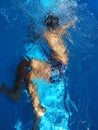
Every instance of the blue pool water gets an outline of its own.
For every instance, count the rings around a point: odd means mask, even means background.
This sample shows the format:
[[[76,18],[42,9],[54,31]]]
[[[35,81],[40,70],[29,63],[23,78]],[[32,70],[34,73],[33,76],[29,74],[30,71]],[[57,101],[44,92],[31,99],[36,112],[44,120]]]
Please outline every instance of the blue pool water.
[[[5,83],[9,88],[13,88],[13,82],[15,78],[16,69],[18,64],[25,55],[27,55],[33,59],[33,55],[35,55],[42,60],[47,60],[48,56],[49,56],[47,46],[47,42],[43,39],[39,40],[45,30],[43,23],[42,25],[43,20],[47,13],[51,13],[55,14],[59,16],[61,26],[69,22],[67,21],[75,20],[77,27],[68,29],[67,34],[63,37],[66,43],[69,50],[69,65],[65,69],[65,73],[63,76],[59,76],[55,77],[55,83],[51,84],[47,84],[45,80],[35,81],[38,85],[38,90],[42,105],[43,105],[48,109],[45,115],[42,119],[39,125],[39,130],[98,130],[98,81],[97,83],[98,77],[98,45],[97,47],[98,39],[98,0],[19,0],[1,0],[0,3],[0,52],[0,84]],[[26,86],[24,86],[22,90],[22,96],[20,102],[15,102],[7,97],[2,93],[0,93],[0,130],[31,130],[34,122],[33,118],[34,116],[33,110],[30,98],[26,90]],[[37,53],[34,52],[34,48],[38,49]],[[33,35],[31,39],[31,32],[33,32]]]

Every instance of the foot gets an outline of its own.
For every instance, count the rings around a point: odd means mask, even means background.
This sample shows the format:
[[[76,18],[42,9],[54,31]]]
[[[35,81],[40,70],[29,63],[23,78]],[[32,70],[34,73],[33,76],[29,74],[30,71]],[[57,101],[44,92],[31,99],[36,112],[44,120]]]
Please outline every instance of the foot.
[[[38,130],[38,128],[41,118],[45,113],[46,112],[46,108],[40,105],[39,107],[39,111],[35,113],[35,117],[34,126],[32,130]]]
[[[11,98],[15,101],[19,101],[21,96],[21,93],[17,92],[19,93],[14,93],[14,91],[11,95]]]
[[[46,110],[46,108],[40,105],[39,107],[39,111],[37,113],[38,117],[40,117],[40,118],[45,114]]]
[[[40,109],[36,112],[35,113],[35,117],[34,126],[32,130],[38,130],[39,123],[41,119],[41,117],[45,114],[46,110],[46,108],[40,105],[39,108]]]
[[[6,89],[6,85],[3,83],[0,88],[0,91],[5,91]]]
[[[18,101],[19,100],[21,95],[20,92],[16,92],[16,93],[12,90],[14,89],[11,89],[7,88],[5,84],[3,83],[0,88],[0,91],[4,93],[5,95],[9,97],[15,101]]]

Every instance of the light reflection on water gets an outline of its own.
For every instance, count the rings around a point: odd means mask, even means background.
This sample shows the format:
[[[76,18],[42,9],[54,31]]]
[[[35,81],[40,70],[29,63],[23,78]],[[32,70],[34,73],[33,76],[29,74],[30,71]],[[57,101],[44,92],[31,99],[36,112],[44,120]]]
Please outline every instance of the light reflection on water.
[[[94,30],[96,25],[97,24],[93,14],[92,13],[88,11],[87,5],[78,5],[76,0],[47,0],[49,1],[45,0],[36,1],[28,0],[24,1],[20,0],[22,1],[11,1],[12,5],[10,9],[4,8],[0,8],[0,13],[4,18],[8,24],[13,24],[17,21],[18,23],[28,25],[27,21],[29,21],[31,17],[32,18],[34,23],[35,29],[34,31],[39,34],[41,34],[44,32],[45,28],[42,23],[43,19],[47,13],[51,13],[55,14],[60,17],[61,23],[59,24],[63,25],[67,23],[67,22],[71,20],[75,20],[76,22],[76,28],[68,31],[69,33],[69,40],[68,40],[64,34],[64,39],[66,40],[67,39],[67,42],[70,53],[72,60],[70,63],[71,64],[76,62],[77,64],[76,66],[72,65],[69,66],[74,67],[72,68],[76,67],[76,72],[78,76],[82,77],[81,71],[82,69],[81,64],[88,59],[92,57],[92,55],[90,52],[90,47],[92,50],[95,45],[95,41],[97,40],[98,34],[95,35],[93,32],[93,28]],[[80,100],[82,99],[76,99],[78,100],[78,104],[74,101],[70,99],[70,87],[72,87],[75,85],[71,84],[70,84],[69,77],[66,76],[58,82],[57,78],[56,80],[57,82],[52,84],[48,84],[42,81],[37,81],[39,93],[41,100],[42,104],[47,108],[47,112],[43,118],[40,124],[40,126],[41,130],[69,130],[70,128],[68,123],[69,123],[70,118],[75,114],[72,113],[79,113],[82,111],[79,109],[84,109],[84,113],[86,113],[86,111],[85,107],[81,108],[81,104]],[[27,43],[24,47],[27,52],[26,55],[33,57],[32,52],[32,50],[30,53],[30,48],[34,45],[28,44],[27,46]],[[43,55],[44,56],[40,55],[40,52],[37,52],[36,56],[45,60],[47,60],[47,57]],[[84,117],[83,120],[85,119],[87,124],[87,127],[90,126],[90,121],[86,119],[90,117],[87,114],[87,117]],[[79,86],[79,78],[75,77],[76,82],[76,86]],[[81,117],[77,117],[77,119],[79,118],[83,125],[82,116],[78,114]],[[82,90],[78,87],[76,88],[79,90],[73,89],[73,90],[78,92]],[[74,124],[78,124],[79,123],[74,123],[74,118],[73,120],[70,124],[70,125]],[[77,126],[74,130],[78,130],[82,129]],[[16,123],[17,127],[15,127],[19,130],[19,122],[18,124]],[[73,45],[70,44],[70,41],[72,41]],[[14,15],[12,15],[12,12],[14,12]],[[73,71],[69,71],[69,73],[71,72],[75,72]],[[21,14],[18,13],[21,11]],[[96,30],[98,29],[96,26]],[[78,56],[75,55],[78,54]],[[75,57],[76,59],[73,58]],[[74,75],[73,78],[74,80]],[[86,80],[81,80],[84,81]],[[65,95],[65,100],[64,98]]]

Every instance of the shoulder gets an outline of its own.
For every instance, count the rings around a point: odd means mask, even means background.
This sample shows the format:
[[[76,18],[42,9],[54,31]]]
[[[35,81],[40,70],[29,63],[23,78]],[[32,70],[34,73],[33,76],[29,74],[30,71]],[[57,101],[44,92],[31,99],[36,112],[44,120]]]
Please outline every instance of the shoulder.
[[[57,30],[59,34],[63,35],[61,34],[66,33],[66,30],[64,26],[60,26]]]

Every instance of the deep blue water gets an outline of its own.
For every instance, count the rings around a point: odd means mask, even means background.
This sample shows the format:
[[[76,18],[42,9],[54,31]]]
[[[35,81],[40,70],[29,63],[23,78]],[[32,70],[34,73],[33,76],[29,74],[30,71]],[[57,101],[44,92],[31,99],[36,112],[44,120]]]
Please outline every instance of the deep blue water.
[[[17,64],[21,61],[21,57],[25,56],[30,49],[32,49],[32,46],[30,46],[30,41],[35,42],[36,39],[39,40],[39,36],[43,33],[45,29],[42,23],[44,16],[49,12],[53,13],[59,16],[61,20],[61,25],[63,25],[69,21],[74,19],[76,22],[76,28],[72,28],[68,30],[67,36],[64,34],[64,38],[67,44],[70,54],[70,59],[68,67],[65,73],[65,79],[64,83],[60,82],[56,84],[47,86],[47,84],[43,90],[44,91],[48,90],[46,95],[46,99],[43,98],[43,92],[40,96],[43,104],[47,106],[48,111],[45,117],[42,121],[40,125],[40,130],[98,130],[98,81],[98,45],[97,47],[98,39],[98,0],[69,0],[71,1],[63,0],[52,0],[54,1],[46,0],[37,0],[39,1],[31,0],[19,0],[21,1],[13,0],[1,0],[0,3],[0,49],[0,85],[4,82],[9,88],[13,87],[13,81],[15,77],[16,70]],[[7,97],[2,93],[0,93],[0,130],[31,130],[33,123],[33,109],[30,100],[30,98],[27,94],[25,86],[22,91],[22,96],[20,101],[16,103]],[[30,39],[29,34],[30,29],[29,28],[31,19],[33,21],[33,25],[32,30],[36,34],[33,39]],[[60,103],[62,108],[57,109],[55,106],[59,107]],[[54,96],[49,97],[48,94],[54,94]],[[61,98],[57,98],[60,92],[62,96],[59,96]],[[38,90],[41,91],[41,86]],[[52,86],[52,89],[48,88]],[[54,108],[54,111],[51,110]],[[41,83],[40,81],[39,87]]]

